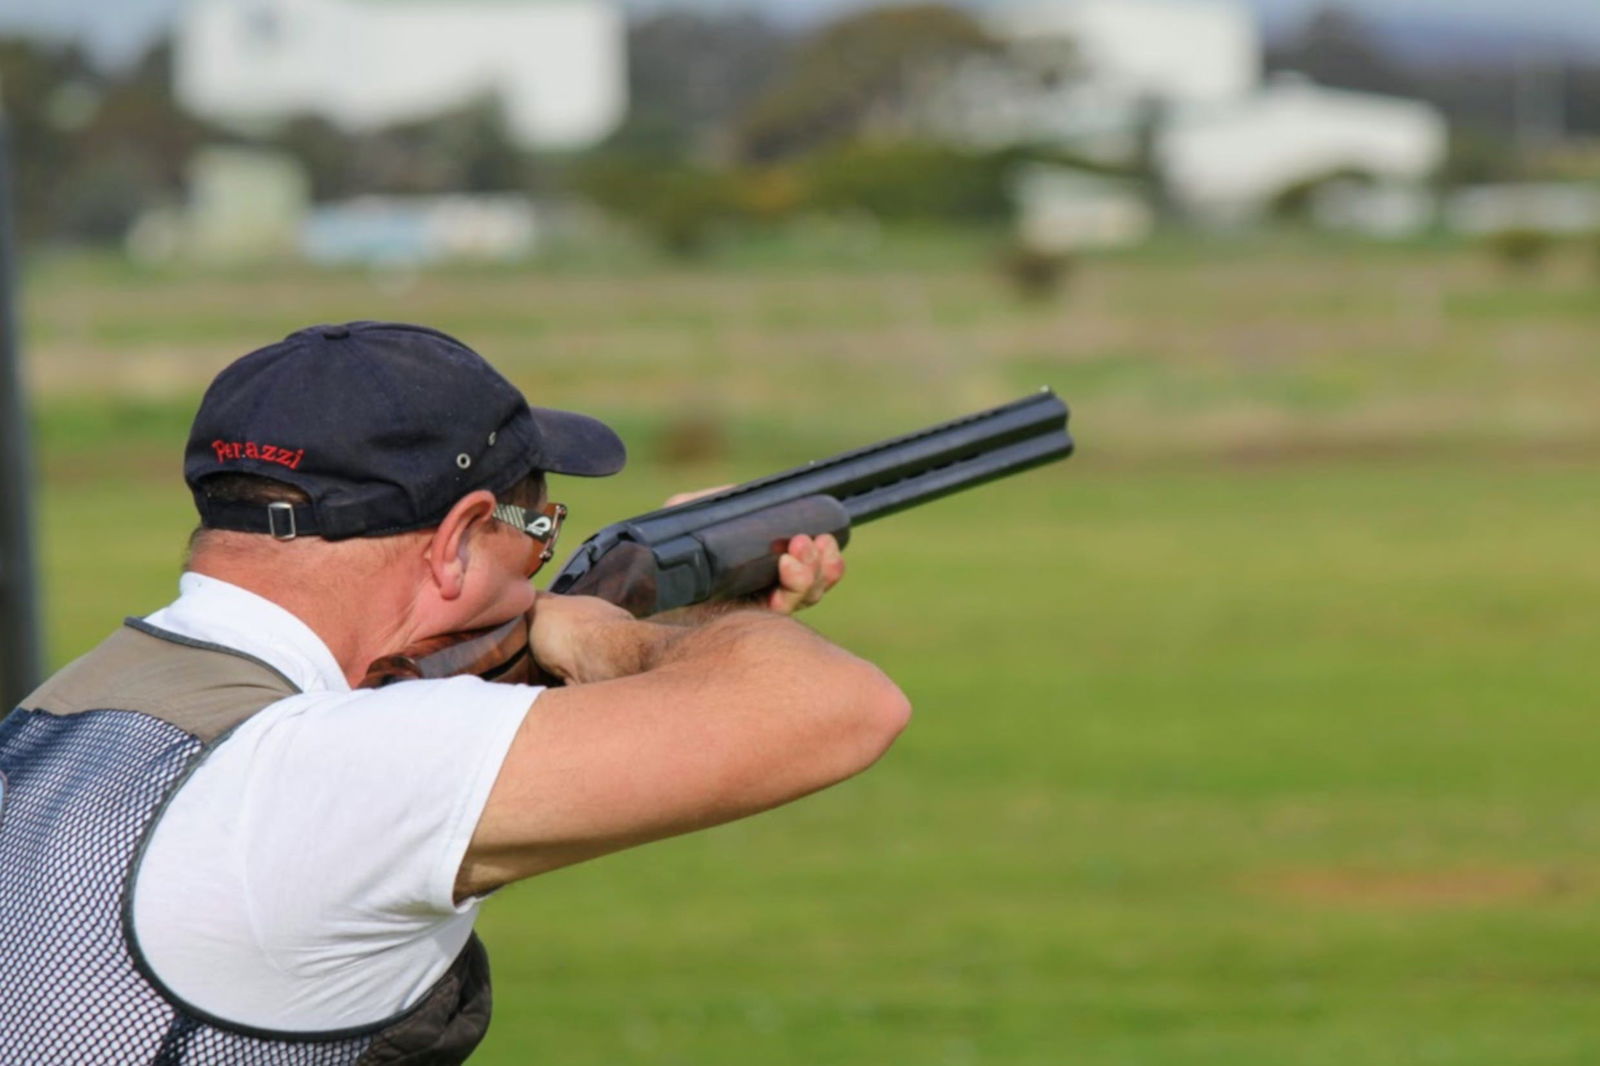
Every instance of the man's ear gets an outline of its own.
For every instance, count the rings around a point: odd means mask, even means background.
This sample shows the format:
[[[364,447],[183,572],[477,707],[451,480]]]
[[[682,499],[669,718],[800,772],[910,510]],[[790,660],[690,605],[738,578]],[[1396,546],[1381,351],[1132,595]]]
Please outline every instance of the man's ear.
[[[454,505],[436,529],[427,547],[426,558],[430,573],[442,599],[452,600],[460,596],[464,587],[473,541],[487,522],[493,521],[494,495],[486,490],[477,490],[464,497]]]

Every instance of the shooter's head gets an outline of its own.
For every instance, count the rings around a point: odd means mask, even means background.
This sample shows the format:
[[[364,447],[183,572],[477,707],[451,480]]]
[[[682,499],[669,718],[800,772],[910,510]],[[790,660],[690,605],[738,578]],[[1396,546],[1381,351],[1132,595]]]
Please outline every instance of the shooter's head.
[[[475,351],[444,333],[421,326],[392,323],[356,322],[309,327],[241,358],[221,372],[206,392],[190,433],[184,468],[204,528],[270,535],[282,539],[311,535],[328,540],[380,536],[433,527],[467,494],[480,489],[501,496],[535,472],[596,476],[615,474],[625,463],[625,447],[612,429],[585,415],[529,406],[522,394]],[[290,485],[304,502],[260,504],[206,492],[207,482],[219,475],[251,475]]]

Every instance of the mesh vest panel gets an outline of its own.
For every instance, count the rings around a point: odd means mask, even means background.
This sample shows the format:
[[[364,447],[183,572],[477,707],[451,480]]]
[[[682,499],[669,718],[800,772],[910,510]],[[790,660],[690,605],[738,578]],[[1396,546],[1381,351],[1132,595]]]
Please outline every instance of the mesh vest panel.
[[[255,1063],[291,1066],[331,1066],[356,1062],[371,1037],[328,1043],[300,1043],[256,1039],[203,1026],[167,1001],[137,971],[123,935],[122,914],[125,882],[144,829],[201,745],[198,740],[155,718],[131,712],[95,711],[63,718],[36,711],[16,711],[0,725],[0,770],[6,780],[0,813],[0,1019],[0,1061],[19,1064],[197,1066]]]
[[[425,997],[404,1014],[361,1031],[312,1038],[252,1031],[217,1020],[169,997],[142,972],[130,946],[125,918],[129,880],[143,839],[167,798],[212,739],[294,688],[267,667],[220,648],[196,645],[134,623],[64,670],[0,723],[0,1066],[458,1066],[486,1032],[491,1005],[487,960],[475,936]],[[137,710],[102,709],[121,695]]]

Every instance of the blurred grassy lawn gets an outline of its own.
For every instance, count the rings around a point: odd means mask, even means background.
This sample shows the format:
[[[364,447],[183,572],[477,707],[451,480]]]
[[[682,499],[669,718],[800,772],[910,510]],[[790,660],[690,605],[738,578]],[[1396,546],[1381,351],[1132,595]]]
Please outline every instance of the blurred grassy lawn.
[[[960,249],[882,257],[833,269],[758,254],[695,270],[458,271],[409,279],[270,270],[193,276],[63,260],[35,271],[24,304],[40,407],[49,634],[58,661],[86,648],[119,618],[168,600],[189,520],[176,457],[196,391],[211,371],[245,350],[309,321],[400,316],[456,330],[506,368],[537,402],[587,407],[624,425],[641,461],[616,482],[563,484],[583,530],[656,504],[667,491],[755,474],[1051,384],[1073,404],[1081,451],[1070,463],[935,504],[861,531],[849,551],[853,576],[813,623],[888,668],[915,698],[917,720],[884,762],[864,777],[780,812],[552,875],[508,891],[486,908],[483,930],[496,960],[498,1019],[476,1063],[1537,1064],[1600,1062],[1600,806],[1592,754],[1600,502],[1600,281],[1575,259],[1538,278],[1508,279],[1459,249],[1368,250],[1274,242],[1163,247],[1087,265],[1061,305],[1019,307]]]

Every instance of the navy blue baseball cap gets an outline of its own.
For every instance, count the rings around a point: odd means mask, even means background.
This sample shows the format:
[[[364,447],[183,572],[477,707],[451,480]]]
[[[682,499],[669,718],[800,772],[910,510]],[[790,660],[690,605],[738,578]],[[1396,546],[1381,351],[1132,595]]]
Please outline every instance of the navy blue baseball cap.
[[[530,407],[521,392],[472,349],[440,331],[416,325],[364,321],[307,328],[245,356],[223,370],[207,390],[193,423],[185,455],[185,473],[204,527],[279,535],[312,535],[330,539],[384,535],[435,526],[461,497],[478,488],[500,494],[534,471],[593,477],[617,473],[626,461],[625,445],[607,425],[582,414]],[[228,473],[258,474],[304,490],[310,504],[265,504],[207,499],[201,487],[207,477]]]

